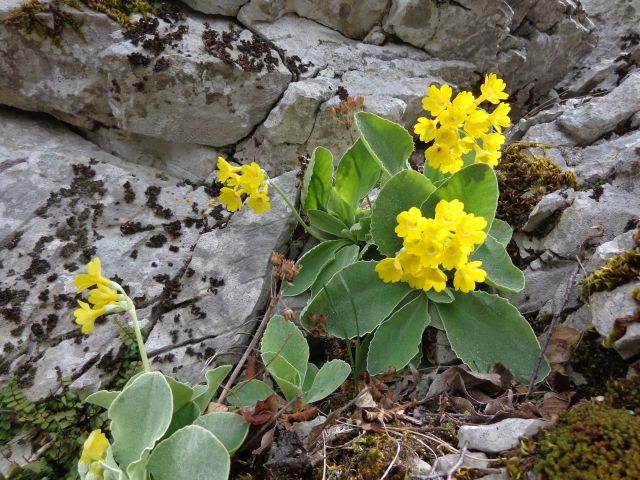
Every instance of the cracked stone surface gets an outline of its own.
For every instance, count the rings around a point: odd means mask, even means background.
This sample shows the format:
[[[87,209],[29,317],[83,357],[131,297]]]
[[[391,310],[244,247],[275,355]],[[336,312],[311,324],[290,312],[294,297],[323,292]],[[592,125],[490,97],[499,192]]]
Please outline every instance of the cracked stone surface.
[[[271,214],[260,218],[249,211],[238,214],[231,221],[219,206],[209,206],[210,196],[204,187],[187,183],[153,168],[129,164],[103,151],[53,120],[5,109],[0,110],[0,316],[0,336],[3,340],[0,362],[0,383],[15,375],[30,400],[41,400],[58,391],[61,379],[73,380],[71,389],[98,389],[114,378],[122,348],[117,328],[109,321],[100,322],[91,336],[81,335],[72,315],[75,303],[72,279],[94,255],[101,257],[104,275],[122,281],[139,308],[144,327],[151,330],[149,341],[158,350],[172,350],[166,331],[177,328],[173,318],[182,311],[196,312],[199,307],[216,313],[207,321],[197,313],[183,317],[189,337],[178,335],[178,341],[191,345],[191,351],[200,364],[209,346],[201,346],[198,340],[215,338],[218,352],[244,340],[238,335],[220,339],[251,320],[264,299],[269,252],[280,247],[291,230],[291,220],[282,203],[275,199]],[[294,173],[280,179],[287,191],[293,191]],[[162,368],[172,369],[174,364],[165,356]],[[174,355],[178,366],[186,368],[189,363]],[[182,286],[188,293],[179,293]]]

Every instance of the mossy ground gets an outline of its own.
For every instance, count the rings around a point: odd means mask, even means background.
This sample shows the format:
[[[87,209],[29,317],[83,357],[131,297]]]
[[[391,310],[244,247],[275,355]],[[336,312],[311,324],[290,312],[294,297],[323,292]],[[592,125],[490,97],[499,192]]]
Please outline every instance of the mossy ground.
[[[520,455],[511,459],[508,464],[509,478],[518,479],[526,478],[526,472],[534,465],[533,469],[541,480],[619,480],[640,478],[640,418],[627,410],[617,408],[604,404],[592,404],[585,401],[562,415],[558,424],[553,428],[541,431],[534,441],[523,441]]]
[[[545,147],[535,143],[516,143],[506,147],[503,151],[501,161],[495,169],[498,180],[500,194],[496,216],[507,222],[516,230],[524,225],[530,213],[543,195],[565,188],[573,188],[577,190],[580,186],[578,180],[572,172],[562,170],[557,164],[547,157],[533,154],[534,150],[545,152]],[[545,226],[553,225],[552,221]],[[542,235],[547,232],[543,230]],[[532,154],[524,153],[528,151]]]

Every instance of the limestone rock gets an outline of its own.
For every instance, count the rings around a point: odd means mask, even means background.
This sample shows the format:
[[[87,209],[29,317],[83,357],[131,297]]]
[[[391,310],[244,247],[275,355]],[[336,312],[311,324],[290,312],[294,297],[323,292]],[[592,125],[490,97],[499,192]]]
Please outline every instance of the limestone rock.
[[[588,145],[615,129],[624,122],[631,118],[633,114],[640,111],[640,71],[631,74],[618,86],[605,96],[590,98],[583,104],[574,109],[565,112],[558,121],[559,126],[573,136],[583,145]]]
[[[485,72],[493,71],[505,76],[511,92],[518,92],[515,99],[522,103],[531,95],[535,97],[544,94],[568,73],[571,67],[594,46],[595,40],[591,32],[593,26],[578,3],[568,0],[520,1],[506,1],[496,0],[481,2],[466,0],[454,2],[422,2],[418,0],[394,0],[383,27],[406,42],[423,49],[436,58],[467,60],[477,65],[478,71]],[[528,75],[521,75],[524,70]]]
[[[230,16],[236,16],[240,8],[247,3],[247,0],[214,0],[216,1],[208,0],[181,0],[187,5],[195,10],[206,14]]]
[[[458,432],[459,447],[466,443],[469,449],[489,453],[499,453],[519,446],[519,438],[525,436],[529,437],[535,435],[540,428],[549,425],[547,421],[539,419],[531,419],[509,418],[494,424],[486,425],[462,425]]]
[[[640,281],[636,281],[618,287],[611,291],[596,292],[590,295],[589,304],[592,310],[593,324],[599,333],[606,338],[611,334],[618,322],[633,318],[639,311],[640,307],[631,294],[633,290],[640,288]],[[621,338],[615,342],[614,346],[623,358],[630,358],[640,353],[640,324],[632,323]]]
[[[271,22],[278,19],[284,15],[294,13],[301,17],[307,18],[338,31],[349,38],[362,39],[376,25],[380,24],[383,16],[387,10],[391,0],[332,0],[320,2],[309,0],[251,0],[240,9],[238,19],[247,25],[253,25],[257,22]]]
[[[64,121],[89,130],[98,125],[118,128],[127,132],[177,142],[219,146],[236,142],[248,134],[267,114],[289,83],[291,75],[275,50],[251,32],[234,26],[230,29],[228,21],[189,13],[184,20],[171,23],[160,20],[154,29],[153,19],[147,21],[146,28],[158,32],[154,35],[140,34],[137,47],[124,34],[120,26],[103,14],[85,9],[71,12],[82,24],[83,39],[69,29],[64,31],[60,46],[5,26],[0,31],[0,103],[26,110],[47,112]],[[19,0],[6,0],[0,4],[0,18],[4,18],[23,1]]]
[[[95,256],[101,257],[104,275],[121,281],[135,301],[155,353],[164,352],[162,368],[171,369],[166,353],[177,363],[201,372],[208,351],[230,347],[229,338],[244,340],[237,332],[260,306],[266,292],[265,278],[269,253],[280,245],[291,229],[291,217],[280,200],[274,198],[272,211],[260,218],[244,210],[231,221],[219,206],[210,205],[211,199],[204,187],[188,184],[152,168],[129,164],[103,151],[52,120],[2,109],[0,113],[0,334],[3,340],[1,385],[14,375],[30,400],[43,400],[58,391],[61,379],[72,380],[71,390],[96,390],[109,383],[117,372],[122,346],[118,329],[108,318],[97,323],[94,333],[84,337],[73,320],[75,290],[71,283],[75,275]],[[293,173],[280,181],[291,192]],[[174,322],[184,310],[183,324]],[[175,329],[178,345],[172,341]]]

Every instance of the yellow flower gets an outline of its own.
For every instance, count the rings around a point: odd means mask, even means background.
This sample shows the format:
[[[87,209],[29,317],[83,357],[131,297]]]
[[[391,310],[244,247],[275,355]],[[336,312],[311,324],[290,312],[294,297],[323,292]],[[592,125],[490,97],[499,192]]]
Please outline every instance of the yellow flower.
[[[460,221],[458,225],[457,225],[455,237],[464,244],[473,245],[478,245],[483,243],[486,239],[487,235],[484,230],[486,228],[487,224],[486,220],[482,217],[477,217],[473,214],[466,214]]]
[[[419,255],[421,264],[426,267],[437,267],[442,261],[443,243],[439,240],[435,238],[423,238],[420,243],[419,250],[414,254]]]
[[[468,115],[462,110],[453,106],[449,106],[438,116],[438,120],[442,126],[451,128],[456,129],[462,126],[465,121]]]
[[[116,291],[110,288],[103,285],[98,285],[97,288],[90,291],[88,297],[89,302],[93,304],[97,308],[105,307],[107,305],[114,304],[119,301],[118,295]]]
[[[219,156],[217,160],[217,165],[218,171],[216,175],[219,181],[224,183],[225,182],[234,175],[236,175],[240,171],[241,167],[234,167],[229,164],[223,157]]]
[[[443,249],[442,258],[442,266],[449,270],[454,268],[458,268],[467,262],[468,256],[471,252],[473,248],[461,242],[457,238],[453,237],[446,242]]]
[[[81,332],[84,334],[90,334],[94,329],[94,324],[97,318],[105,314],[106,312],[105,306],[94,310],[86,302],[78,301],[79,308],[74,311],[75,323],[81,326]]]
[[[507,99],[509,95],[503,90],[506,88],[505,82],[493,73],[485,75],[485,80],[480,89],[482,93],[480,99],[486,100],[493,104],[498,104],[502,100]]]
[[[437,223],[450,230],[454,230],[465,215],[464,210],[464,203],[456,199],[450,201],[444,200],[440,200],[436,206],[435,211],[435,220]]]
[[[259,165],[255,162],[253,162],[249,165],[245,165],[241,166],[242,174],[239,181],[240,186],[244,188],[250,196],[258,190],[265,180],[264,174]]]
[[[476,282],[480,283],[485,281],[487,272],[479,268],[483,263],[480,261],[472,261],[458,268],[455,272],[453,284],[455,289],[465,293],[475,290],[476,286]]]
[[[449,104],[452,94],[452,88],[448,85],[444,85],[439,89],[435,85],[431,85],[428,89],[428,93],[427,97],[423,98],[422,103],[423,109],[429,112],[432,116],[437,117]]]
[[[223,187],[220,194],[219,198],[221,202],[229,212],[234,212],[238,210],[242,207],[242,197],[241,199],[242,190],[231,189],[227,187]]]
[[[404,249],[400,252],[399,252],[396,258],[400,263],[402,269],[403,275],[408,274],[417,274],[422,268],[421,264],[421,260],[419,256],[415,255]]]
[[[508,128],[511,123],[510,117],[508,115],[511,109],[510,104],[506,103],[499,103],[492,113],[488,115],[491,125],[495,128],[497,132],[501,133],[503,128]]]
[[[395,233],[401,238],[417,238],[421,235],[421,230],[426,220],[422,215],[420,209],[412,206],[408,211],[404,211],[396,216],[397,225],[395,228]]]
[[[247,202],[247,204],[256,214],[260,215],[265,212],[270,210],[271,206],[270,206],[267,187],[265,186],[262,191],[252,194]]]
[[[419,140],[426,143],[434,139],[436,130],[437,128],[437,124],[435,120],[428,119],[425,117],[421,117],[417,119],[417,123],[414,126],[414,133],[419,135]]]
[[[490,116],[485,110],[481,109],[477,109],[471,112],[464,125],[464,131],[468,134],[473,137],[480,137],[487,132],[490,126]]]
[[[84,443],[80,461],[86,463],[93,463],[102,460],[109,445],[109,443],[104,433],[99,429],[92,431],[92,432]]]
[[[77,293],[80,293],[86,289],[96,285],[100,285],[109,286],[112,282],[108,279],[101,276],[101,263],[99,257],[97,257],[87,264],[87,274],[77,274],[73,282],[77,289]]]
[[[457,144],[460,140],[460,135],[456,129],[443,127],[437,130],[435,134],[435,142],[442,145],[453,146]]]
[[[481,148],[476,145],[474,148],[476,153],[475,158],[475,163],[483,163],[487,164],[492,167],[494,167],[498,165],[501,154],[499,151],[492,151],[486,150]]]
[[[458,110],[464,113],[468,113],[468,111],[474,107],[476,99],[472,93],[467,91],[462,91],[455,97],[452,103],[453,107]]]
[[[463,154],[469,153],[473,148],[476,145],[474,139],[470,136],[465,136],[452,148],[456,152],[456,156],[460,156]]]
[[[425,157],[428,165],[435,169],[440,169],[440,167],[443,163],[446,164],[450,163],[451,159],[451,150],[448,146],[435,143],[425,151]]]
[[[379,275],[380,278],[386,283],[395,283],[401,280],[403,274],[402,267],[399,260],[396,258],[385,258],[376,265],[375,270]]]
[[[483,148],[489,151],[499,151],[501,147],[505,142],[505,136],[499,133],[491,133],[482,136]]]
[[[422,269],[419,275],[414,275],[408,276],[407,281],[411,287],[425,291],[428,291],[432,289],[438,292],[443,290],[446,288],[447,276],[440,269],[433,267],[429,267]]]

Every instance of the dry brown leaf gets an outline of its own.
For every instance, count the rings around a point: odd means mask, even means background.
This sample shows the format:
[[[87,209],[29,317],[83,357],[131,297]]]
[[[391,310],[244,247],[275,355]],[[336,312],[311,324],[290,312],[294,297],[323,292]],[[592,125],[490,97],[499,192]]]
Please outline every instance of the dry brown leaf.
[[[226,412],[230,409],[227,405],[215,402],[210,402],[207,407],[205,414],[213,413],[218,412]]]
[[[581,339],[582,333],[574,328],[561,326],[558,326],[554,328],[549,345],[546,351],[546,357],[552,365],[563,364],[569,361],[572,353],[574,349]]]
[[[318,411],[317,407],[311,405],[298,412],[290,413],[286,413],[281,415],[282,422],[286,428],[290,428],[293,423],[307,421],[311,420],[318,415]]]
[[[540,406],[539,407],[540,412],[544,418],[555,423],[557,421],[559,414],[568,409],[572,398],[575,394],[575,392],[567,392],[557,393],[549,392],[544,395]]]
[[[456,394],[465,398],[476,404],[485,404],[498,394],[503,390],[500,375],[496,374],[481,374],[468,371],[465,367],[457,366],[453,366],[435,378],[428,390],[427,397],[437,396],[446,393],[450,395]]]

